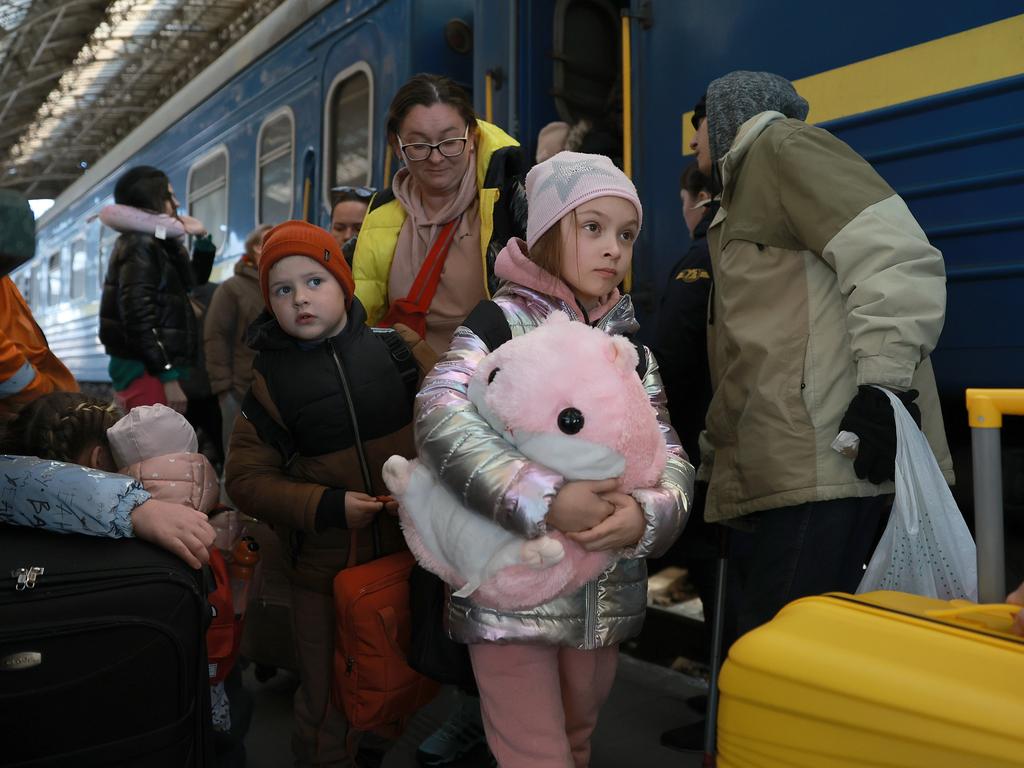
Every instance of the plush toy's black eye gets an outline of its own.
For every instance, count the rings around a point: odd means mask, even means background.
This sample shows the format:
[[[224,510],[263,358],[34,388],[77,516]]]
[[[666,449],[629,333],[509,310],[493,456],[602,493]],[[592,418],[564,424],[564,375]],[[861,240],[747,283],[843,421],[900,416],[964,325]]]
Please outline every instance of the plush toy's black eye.
[[[571,435],[575,434],[582,430],[584,423],[584,416],[579,410],[573,407],[569,407],[561,411],[558,416],[558,427],[563,433]]]
[[[500,368],[494,368],[489,374],[487,379],[487,383],[489,384],[493,383],[494,379]]]

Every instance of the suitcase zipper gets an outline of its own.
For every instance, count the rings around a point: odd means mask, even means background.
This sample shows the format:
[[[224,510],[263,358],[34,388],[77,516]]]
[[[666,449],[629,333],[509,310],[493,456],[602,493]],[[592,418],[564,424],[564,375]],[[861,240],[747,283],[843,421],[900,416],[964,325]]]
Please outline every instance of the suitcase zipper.
[[[27,568],[16,568],[11,571],[11,576],[16,579],[15,590],[20,591],[27,589],[34,589],[36,585],[36,579],[45,573],[45,567],[31,566]]]
[[[95,630],[107,630],[112,627],[143,627],[157,632],[172,645],[177,659],[181,665],[188,656],[180,638],[168,630],[166,625],[158,621],[124,616],[109,615],[98,618],[81,619],[54,625],[41,630],[36,627],[20,628],[10,633],[4,632],[0,634],[5,644],[26,643],[72,635],[76,636]],[[31,666],[37,667],[46,661],[43,655],[37,651],[23,651],[19,653],[38,656],[27,660],[37,662]],[[18,665],[13,658],[7,665],[5,671],[27,668],[24,664]],[[188,701],[180,696],[178,706],[184,710],[188,708]],[[205,649],[205,630],[202,634],[202,644]]]
[[[139,579],[138,584],[171,582],[188,589],[205,600],[194,580],[183,577],[176,573],[161,569],[157,570],[146,568],[137,570],[124,569],[118,576],[112,576],[107,573],[96,574],[95,578],[83,579],[76,573],[50,573],[45,580],[45,592],[48,597],[61,597],[94,591],[97,587],[107,583],[118,584],[125,575]],[[31,566],[26,568],[16,568],[11,571],[11,577],[16,580],[15,591],[22,591],[35,588],[39,584],[43,584],[44,580],[38,577],[45,575],[45,567]]]

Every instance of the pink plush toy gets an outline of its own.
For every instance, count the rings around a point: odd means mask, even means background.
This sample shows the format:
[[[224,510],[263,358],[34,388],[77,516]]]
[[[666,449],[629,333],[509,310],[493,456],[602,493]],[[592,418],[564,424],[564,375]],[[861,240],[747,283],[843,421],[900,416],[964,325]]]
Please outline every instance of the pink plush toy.
[[[572,480],[620,478],[623,492],[656,485],[666,462],[666,444],[646,392],[636,372],[639,357],[630,341],[574,321],[561,312],[552,314],[538,329],[505,343],[482,360],[470,382],[468,397],[482,417],[518,452]],[[406,540],[420,564],[481,605],[509,611],[532,607],[571,592],[598,576],[616,560],[616,552],[589,553],[557,531],[529,540],[468,509],[422,463],[393,455],[383,467],[384,481],[397,500]]]

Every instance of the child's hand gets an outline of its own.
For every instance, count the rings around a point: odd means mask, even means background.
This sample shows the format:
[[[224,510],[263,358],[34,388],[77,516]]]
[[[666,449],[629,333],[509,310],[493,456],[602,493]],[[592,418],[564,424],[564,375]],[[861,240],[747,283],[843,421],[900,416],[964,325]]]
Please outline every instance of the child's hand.
[[[216,533],[205,514],[189,507],[151,498],[131,511],[130,517],[136,537],[161,546],[181,558],[191,567],[197,569],[209,561],[209,548],[215,540]]]
[[[585,549],[591,552],[613,550],[636,545],[644,531],[646,523],[643,512],[638,503],[631,495],[614,491],[602,494],[603,498],[614,505],[614,512],[601,522],[587,530],[573,533],[566,533],[567,537],[578,543]]]
[[[618,478],[597,481],[568,481],[559,491],[551,502],[545,519],[547,524],[558,530],[566,533],[591,529],[613,513],[615,507],[611,499],[604,498],[600,495],[618,488]]]
[[[383,510],[396,518],[398,515],[399,503],[390,495],[375,496],[376,500],[383,503]]]
[[[163,383],[163,387],[166,401],[168,406],[179,413],[184,414],[188,404],[187,397],[180,384],[177,380],[171,380]]]
[[[345,491],[345,512],[348,529],[361,529],[370,525],[376,516],[384,507],[384,503],[364,493],[351,491]]]
[[[1006,599],[1007,603],[1024,606],[1024,582],[1016,590],[1008,595]],[[1024,636],[1024,610],[1016,614],[1012,627],[1012,631],[1019,636]]]

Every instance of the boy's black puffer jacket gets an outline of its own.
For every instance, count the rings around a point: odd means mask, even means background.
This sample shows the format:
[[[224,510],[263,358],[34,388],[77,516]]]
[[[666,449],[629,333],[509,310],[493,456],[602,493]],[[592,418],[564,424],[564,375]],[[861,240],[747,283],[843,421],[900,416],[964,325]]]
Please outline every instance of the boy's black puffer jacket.
[[[121,234],[114,246],[104,283],[100,309],[100,338],[108,354],[122,358],[142,361],[149,373],[155,375],[172,367],[187,367],[195,363],[198,346],[198,326],[188,295],[193,279],[186,249],[174,241],[158,239],[151,235],[139,233]]]

